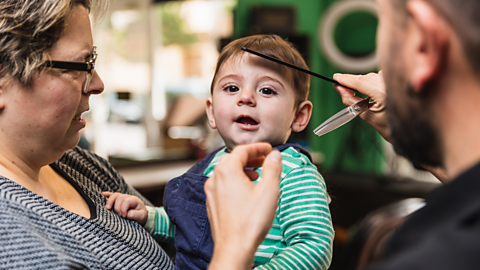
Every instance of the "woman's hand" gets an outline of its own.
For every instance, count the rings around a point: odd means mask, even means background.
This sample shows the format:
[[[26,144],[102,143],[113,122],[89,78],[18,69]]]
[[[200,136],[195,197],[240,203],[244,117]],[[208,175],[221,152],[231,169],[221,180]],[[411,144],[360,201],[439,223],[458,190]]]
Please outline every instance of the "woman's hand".
[[[205,184],[205,191],[207,198],[207,207],[208,215],[211,226],[214,244],[214,252],[209,269],[251,269],[255,252],[258,246],[264,239],[272,224],[278,202],[279,192],[279,181],[282,167],[281,154],[277,151],[271,152],[271,145],[264,143],[237,146],[230,154],[223,157],[215,169],[213,175]],[[253,165],[249,161],[254,160],[258,167],[262,157],[268,154],[263,162],[262,181],[256,185],[252,183],[250,177],[244,172],[244,167]]]
[[[385,86],[381,71],[377,74],[375,73],[371,73],[364,75],[335,74],[333,78],[343,85],[354,89],[363,94],[370,97],[375,103],[371,108],[360,115],[361,118],[375,129],[385,140],[390,141],[388,131],[388,126],[385,107],[386,97]],[[355,96],[354,91],[338,85],[334,85],[335,90],[339,93],[345,106],[349,106],[362,100],[362,98]]]

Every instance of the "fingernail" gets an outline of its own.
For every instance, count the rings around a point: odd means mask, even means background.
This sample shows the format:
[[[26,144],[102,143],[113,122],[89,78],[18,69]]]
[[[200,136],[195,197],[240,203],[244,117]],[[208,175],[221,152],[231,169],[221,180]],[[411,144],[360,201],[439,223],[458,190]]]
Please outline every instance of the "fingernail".
[[[333,78],[343,75],[340,73],[335,73],[333,76]]]
[[[274,150],[266,157],[270,160],[276,162],[281,162],[281,155],[279,151],[278,150]]]

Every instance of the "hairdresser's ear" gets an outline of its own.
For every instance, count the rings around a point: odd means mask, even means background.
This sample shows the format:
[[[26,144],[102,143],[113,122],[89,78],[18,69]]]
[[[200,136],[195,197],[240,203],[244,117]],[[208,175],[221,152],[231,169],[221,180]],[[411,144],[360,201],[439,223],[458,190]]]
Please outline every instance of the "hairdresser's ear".
[[[212,129],[216,129],[216,125],[213,110],[213,103],[211,98],[208,98],[206,102],[206,113],[208,118],[209,124]]]
[[[427,83],[436,77],[441,69],[444,65],[446,60],[449,40],[449,30],[447,24],[442,17],[428,1],[407,1],[407,8],[410,14],[410,20],[411,22],[405,42],[408,55],[409,55],[407,67],[409,71],[410,82],[416,92],[422,91]]]
[[[294,120],[291,127],[293,132],[299,132],[304,130],[308,124],[309,121],[311,116],[312,108],[313,106],[311,102],[307,100],[299,104]]]

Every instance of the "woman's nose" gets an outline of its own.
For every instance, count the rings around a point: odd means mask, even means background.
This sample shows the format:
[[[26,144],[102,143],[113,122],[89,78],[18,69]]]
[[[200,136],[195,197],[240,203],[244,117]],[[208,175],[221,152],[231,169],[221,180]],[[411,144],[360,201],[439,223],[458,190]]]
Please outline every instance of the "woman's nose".
[[[86,94],[101,94],[104,90],[104,84],[97,71],[94,71],[88,88]]]
[[[252,106],[256,106],[256,103],[254,95],[254,90],[243,89],[240,93],[238,97],[237,105],[240,106],[245,105]]]

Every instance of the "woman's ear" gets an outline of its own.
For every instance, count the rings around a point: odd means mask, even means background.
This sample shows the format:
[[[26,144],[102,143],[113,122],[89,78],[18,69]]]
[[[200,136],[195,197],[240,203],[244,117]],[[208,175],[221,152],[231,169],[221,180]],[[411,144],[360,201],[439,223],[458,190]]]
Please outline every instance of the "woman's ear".
[[[308,124],[309,121],[311,116],[312,108],[313,106],[311,102],[307,100],[298,105],[295,117],[293,122],[291,128],[293,132],[299,132],[304,130]]]
[[[6,86],[6,79],[4,78],[0,78],[0,110],[4,109],[5,105],[4,90]]]
[[[213,103],[211,97],[207,99],[206,104],[206,112],[208,119],[209,124],[212,129],[216,129],[216,125],[213,110]]]

